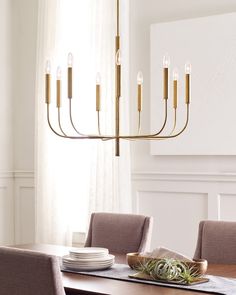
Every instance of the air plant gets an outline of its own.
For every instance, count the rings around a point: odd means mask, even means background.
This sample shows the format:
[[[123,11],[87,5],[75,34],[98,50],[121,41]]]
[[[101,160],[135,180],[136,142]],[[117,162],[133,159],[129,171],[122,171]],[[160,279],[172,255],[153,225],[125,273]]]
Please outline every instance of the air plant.
[[[146,274],[147,275],[149,275],[152,279],[157,280],[169,281],[184,284],[189,284],[193,282],[197,279],[201,277],[201,275],[196,269],[194,266],[190,266],[185,263],[185,262],[178,260],[170,258],[165,258],[161,259],[152,259],[142,264],[138,268],[139,271]]]

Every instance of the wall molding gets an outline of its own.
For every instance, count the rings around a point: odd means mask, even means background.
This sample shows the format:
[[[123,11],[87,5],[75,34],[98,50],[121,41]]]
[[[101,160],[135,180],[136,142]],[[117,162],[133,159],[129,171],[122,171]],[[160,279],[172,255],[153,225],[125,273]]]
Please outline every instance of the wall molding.
[[[35,175],[34,171],[14,171],[14,178],[29,178],[31,179],[35,177]]]
[[[173,239],[167,235],[162,229],[166,226],[171,231],[173,220],[177,220],[181,226],[191,233],[186,241],[181,244],[178,239],[178,234],[174,237],[177,241],[178,251],[192,255],[195,247],[198,224],[201,219],[236,221],[234,209],[236,205],[236,173],[208,173],[168,172],[164,173],[145,171],[134,171],[132,174],[132,189],[133,211],[138,214],[150,215],[154,217],[154,233],[153,238],[152,249],[160,245],[165,245],[171,247],[173,244]],[[187,211],[192,213],[188,224],[182,217]],[[163,212],[169,206],[172,208],[167,217]],[[192,228],[194,228],[194,236],[192,233]],[[174,230],[171,235],[175,235]]]
[[[11,244],[30,243],[34,242],[34,235],[35,227],[34,229],[35,219],[35,183],[34,179],[35,175],[34,171],[22,170],[9,171],[0,171],[0,189],[5,189],[6,191],[4,194],[5,202],[9,203],[7,208],[0,208],[0,215],[3,214],[1,210],[7,210],[7,216],[10,216],[6,221],[6,232],[4,232],[4,227],[2,230],[2,234],[1,238],[0,243],[7,244]]]
[[[1,171],[0,174],[0,179],[10,179],[27,178],[34,178],[35,174],[34,171]]]
[[[14,172],[12,171],[1,171],[0,174],[0,179],[10,179],[14,178]]]
[[[207,173],[201,172],[197,173],[179,172],[175,173],[171,172],[161,173],[162,172],[134,171],[136,172],[132,172],[132,181],[172,181],[179,182],[177,181],[184,182],[235,182],[236,184],[236,173],[227,172],[223,173]]]

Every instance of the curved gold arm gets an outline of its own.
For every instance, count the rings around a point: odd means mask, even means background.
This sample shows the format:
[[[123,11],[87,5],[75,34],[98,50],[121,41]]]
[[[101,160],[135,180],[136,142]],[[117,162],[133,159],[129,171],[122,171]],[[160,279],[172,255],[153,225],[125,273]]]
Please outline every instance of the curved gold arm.
[[[165,118],[162,126],[160,130],[157,132],[153,134],[150,135],[152,136],[156,136],[160,134],[161,134],[165,127],[167,122],[168,116],[167,101],[167,99],[165,99]]]
[[[177,111],[175,107],[174,112],[174,124],[172,129],[169,135],[170,136],[173,134],[176,128],[177,122]]]
[[[151,135],[147,136],[146,135],[132,136],[120,136],[120,139],[128,139],[126,140],[133,139],[139,139],[152,140],[167,139],[174,138],[178,136],[182,133],[183,133],[186,128],[187,128],[189,120],[189,104],[187,104],[187,115],[184,127],[177,133],[175,134],[163,136],[155,136]]]
[[[165,116],[163,124],[160,130],[155,132],[154,134],[146,135],[147,136],[156,136],[160,134],[164,129],[166,125],[168,117],[168,111],[167,104],[167,100],[165,100]],[[140,135],[141,127],[141,114],[139,110],[138,125],[138,135]]]
[[[66,138],[66,136],[62,134],[61,134],[56,131],[55,130],[52,126],[50,121],[49,108],[49,104],[47,104],[47,118],[48,124],[50,128],[53,132],[55,134],[60,137],[65,138]]]
[[[189,122],[189,104],[187,104],[187,116],[186,121],[184,126],[178,133],[166,136],[161,136],[157,138],[150,138],[153,139],[169,139],[177,137],[183,133],[187,127]]]
[[[82,136],[85,136],[85,134],[84,134],[79,131],[78,130],[75,126],[73,119],[72,112],[72,105],[71,100],[73,99],[69,99],[69,115],[71,124],[73,128],[76,133]]]
[[[61,123],[60,108],[58,108],[58,124],[61,132],[66,138],[67,136],[62,127]]]
[[[47,104],[47,118],[48,124],[50,128],[53,132],[55,134],[60,137],[64,138],[73,139],[92,139],[111,140],[117,138],[114,136],[103,136],[93,135],[77,136],[70,136],[63,134],[58,133],[52,126],[50,119],[49,104]]]
[[[186,121],[184,126],[180,131],[175,134],[170,134],[165,136],[155,135],[129,135],[121,135],[117,136],[111,135],[89,135],[73,136],[69,136],[65,134],[62,128],[60,128],[62,134],[58,133],[52,126],[50,121],[49,110],[49,104],[47,104],[47,118],[50,129],[57,135],[64,138],[73,139],[94,139],[107,140],[120,139],[133,140],[137,139],[152,140],[157,140],[174,138],[182,134],[187,127],[189,120],[189,104],[187,104],[187,116]]]
[[[99,136],[101,136],[100,123],[100,111],[97,111],[97,124],[98,132]]]
[[[138,111],[138,129],[137,134],[140,135],[141,127],[141,113],[142,112]]]

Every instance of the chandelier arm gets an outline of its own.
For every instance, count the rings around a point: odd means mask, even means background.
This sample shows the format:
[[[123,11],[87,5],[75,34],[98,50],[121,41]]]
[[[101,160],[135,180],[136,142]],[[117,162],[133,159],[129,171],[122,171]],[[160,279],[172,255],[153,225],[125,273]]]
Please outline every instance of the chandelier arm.
[[[180,131],[175,134],[170,135],[166,136],[160,136],[155,139],[169,139],[177,137],[183,133],[186,129],[188,125],[189,121],[189,104],[187,104],[187,115],[186,120],[184,126]]]
[[[172,129],[169,135],[170,136],[174,133],[176,128],[177,122],[177,111],[178,110],[174,109],[174,124]]]
[[[102,136],[97,135],[93,135],[75,136],[70,136],[61,134],[56,131],[55,130],[52,126],[50,121],[49,110],[49,103],[47,106],[47,118],[48,124],[51,130],[58,136],[63,138],[74,139],[92,139],[109,140],[118,139],[133,140],[137,139],[152,140],[158,140],[163,139],[174,138],[178,136],[184,132],[188,125],[189,121],[189,103],[187,106],[187,116],[186,121],[184,126],[178,133],[166,136],[162,136],[144,135],[129,136],[127,135],[123,136],[121,135],[117,137],[118,136],[108,135],[100,135]]]
[[[64,131],[61,124],[60,107],[59,109],[58,107],[58,124],[61,132],[66,138],[67,136],[67,135]]]
[[[106,136],[100,135],[102,136],[92,135],[75,136],[71,136],[58,133],[53,127],[50,120],[49,104],[47,104],[47,121],[49,126],[53,133],[62,138],[75,139],[92,139],[107,140],[111,140],[115,139],[115,136]]]
[[[100,113],[101,112],[97,111],[97,122],[98,132],[99,136],[101,136],[100,123]]]
[[[142,112],[138,111],[138,130],[137,134],[140,135],[141,127],[141,113]]]
[[[168,99],[165,99],[165,118],[162,126],[160,130],[150,136],[159,136],[157,135],[161,134],[165,127],[167,122],[168,116],[167,100]]]
[[[186,129],[188,125],[189,121],[189,104],[187,104],[187,116],[186,121],[184,126],[178,133],[168,136],[164,137],[167,139],[170,138],[174,138],[182,134]]]
[[[69,111],[70,121],[73,128],[76,133],[82,136],[85,136],[85,134],[81,133],[75,126],[73,119],[72,112],[72,106],[71,108],[72,103],[71,100],[73,99],[69,99]]]
[[[57,132],[52,126],[50,119],[49,110],[49,104],[47,104],[47,118],[48,124],[50,128],[53,132],[55,134],[60,137],[65,138],[66,138],[66,136]]]
[[[187,114],[186,121],[184,126],[178,133],[170,135],[162,136],[153,136],[152,134],[150,135],[146,135],[128,136],[122,136],[124,135],[119,136],[120,139],[133,140],[137,139],[152,140],[167,139],[174,138],[178,136],[183,133],[186,128],[187,128],[189,120],[189,104],[187,104]]]

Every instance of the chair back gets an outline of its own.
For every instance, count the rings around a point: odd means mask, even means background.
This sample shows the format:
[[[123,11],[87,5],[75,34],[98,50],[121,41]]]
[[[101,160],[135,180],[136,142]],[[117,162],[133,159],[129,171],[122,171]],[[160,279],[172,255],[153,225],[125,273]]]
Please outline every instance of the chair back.
[[[195,259],[206,259],[209,263],[224,264],[236,264],[236,222],[218,221],[201,221],[199,225],[198,239],[196,248],[194,256]]]
[[[32,251],[5,247],[0,247],[0,294],[3,295],[65,295],[59,265],[58,258],[56,257]]]
[[[106,213],[92,213],[91,216],[89,229],[87,237],[85,244],[86,247],[103,247],[108,248],[111,253],[124,254],[132,252],[143,252],[149,250],[151,237],[153,218],[141,215],[128,214]]]

